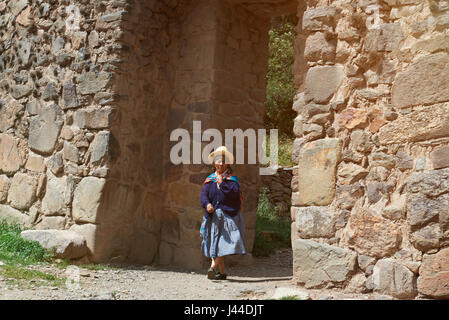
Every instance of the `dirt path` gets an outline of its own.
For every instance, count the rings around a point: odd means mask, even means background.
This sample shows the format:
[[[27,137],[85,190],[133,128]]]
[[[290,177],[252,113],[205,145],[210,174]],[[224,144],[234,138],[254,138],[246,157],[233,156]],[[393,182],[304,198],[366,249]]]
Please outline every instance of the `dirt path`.
[[[75,284],[68,287],[64,284],[60,286],[39,285],[36,281],[24,281],[18,282],[0,278],[0,299],[36,299],[40,300],[53,299],[141,299],[158,300],[185,299],[189,300],[204,299],[268,299],[272,297],[276,289],[280,287],[295,287],[292,277],[292,266],[291,251],[283,250],[268,258],[254,258],[253,265],[245,267],[231,267],[227,269],[228,281],[211,281],[206,278],[206,270],[200,273],[194,272],[188,272],[178,269],[164,269],[151,266],[130,266],[105,270],[91,270],[80,268],[80,283],[78,288]],[[311,299],[388,299],[388,297],[371,294],[349,294],[333,290],[306,290],[309,294]],[[66,270],[51,266],[40,266],[35,269],[56,275],[60,277],[67,277]]]

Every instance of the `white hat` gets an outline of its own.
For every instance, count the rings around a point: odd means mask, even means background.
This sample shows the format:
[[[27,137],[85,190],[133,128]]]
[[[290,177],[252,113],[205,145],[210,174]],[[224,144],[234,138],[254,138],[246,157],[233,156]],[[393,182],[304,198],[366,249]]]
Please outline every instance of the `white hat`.
[[[234,162],[234,157],[231,152],[229,152],[225,146],[221,146],[216,149],[216,150],[209,154],[208,159],[209,163],[212,164],[213,164],[214,160],[215,157],[221,155],[221,156],[225,156],[225,163],[228,164],[233,164]]]

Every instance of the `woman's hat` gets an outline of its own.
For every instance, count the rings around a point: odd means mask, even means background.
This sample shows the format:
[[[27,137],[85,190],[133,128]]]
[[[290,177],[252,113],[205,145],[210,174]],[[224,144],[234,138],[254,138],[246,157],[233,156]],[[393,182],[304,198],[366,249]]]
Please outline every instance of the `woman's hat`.
[[[234,157],[231,152],[229,152],[225,146],[221,146],[216,149],[216,150],[209,154],[208,159],[209,163],[212,164],[213,164],[215,157],[220,156],[224,156],[225,158],[225,163],[228,164],[233,164],[234,162]]]

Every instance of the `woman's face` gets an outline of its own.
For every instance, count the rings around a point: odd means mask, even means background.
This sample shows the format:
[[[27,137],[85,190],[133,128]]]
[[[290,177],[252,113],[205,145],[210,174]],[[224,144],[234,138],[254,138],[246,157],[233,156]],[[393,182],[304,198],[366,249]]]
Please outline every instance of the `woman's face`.
[[[215,160],[214,165],[217,172],[217,173],[222,174],[226,169],[228,165],[224,163],[224,159],[222,158],[217,158],[219,159]]]

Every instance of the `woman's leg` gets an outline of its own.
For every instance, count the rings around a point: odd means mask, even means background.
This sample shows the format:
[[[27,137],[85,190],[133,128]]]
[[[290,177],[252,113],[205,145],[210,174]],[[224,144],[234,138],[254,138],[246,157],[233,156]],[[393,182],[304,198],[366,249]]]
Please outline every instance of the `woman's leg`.
[[[217,269],[218,265],[217,264],[216,258],[211,258],[211,268],[216,269]]]
[[[225,269],[224,256],[220,256],[222,257],[218,257],[214,260],[216,260],[216,265],[217,263],[219,271],[221,274],[225,274]]]

